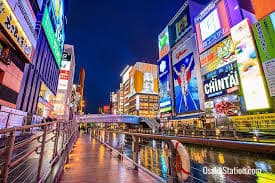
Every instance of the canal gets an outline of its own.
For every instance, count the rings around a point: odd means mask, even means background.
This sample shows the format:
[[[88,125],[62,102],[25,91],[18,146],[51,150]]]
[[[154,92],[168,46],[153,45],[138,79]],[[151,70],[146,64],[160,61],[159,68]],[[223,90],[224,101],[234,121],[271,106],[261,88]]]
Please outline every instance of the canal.
[[[234,150],[230,150],[196,145],[184,144],[189,154],[191,164],[190,175],[187,182],[222,182],[241,182],[245,183],[250,182],[267,183],[275,182],[275,157],[270,155],[253,153]],[[138,138],[139,144],[138,163],[158,175],[167,180],[167,166],[165,162],[164,145],[164,141],[145,138]],[[132,136],[123,134],[117,134],[113,132],[102,133],[100,138],[113,147],[119,149],[124,145],[123,151],[128,157],[132,158],[133,141]],[[238,170],[243,169],[254,171],[256,173],[252,175],[246,174],[232,174],[232,169]],[[228,170],[226,175],[223,171],[217,171],[211,174],[210,170]],[[209,170],[209,174],[205,173]]]

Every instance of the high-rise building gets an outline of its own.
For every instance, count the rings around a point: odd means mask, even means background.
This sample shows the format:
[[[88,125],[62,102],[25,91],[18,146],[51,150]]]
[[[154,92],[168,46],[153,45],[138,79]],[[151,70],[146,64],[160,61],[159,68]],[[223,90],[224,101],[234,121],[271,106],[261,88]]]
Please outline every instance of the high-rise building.
[[[27,63],[24,68],[24,73],[16,105],[19,110],[22,110],[32,114],[40,115],[45,117],[49,115],[53,112],[53,104],[57,90],[59,75],[59,71],[61,64],[62,55],[65,36],[66,23],[66,5],[61,0],[58,5],[53,1],[47,1],[32,1],[31,5],[36,16],[36,24],[33,25],[37,34],[37,42],[33,58],[31,63]],[[17,1],[11,0],[15,5]],[[23,4],[29,5],[25,0]],[[22,1],[18,1],[19,4]],[[29,16],[33,18],[33,15]]]
[[[75,59],[74,46],[72,45],[65,44],[64,46],[64,50],[61,65],[59,79],[57,94],[55,99],[54,106],[54,113],[52,113],[58,117],[61,117],[67,119],[69,118],[71,99],[73,84],[74,75],[75,67]]]
[[[124,102],[123,88],[123,84],[121,83],[120,83],[120,87],[118,91],[117,92],[117,98],[118,102],[117,100],[118,106],[118,114],[123,114],[124,104],[123,106]]]
[[[118,96],[117,92],[111,92],[110,96],[110,100],[111,112],[113,114],[118,114]]]
[[[124,100],[123,105],[124,109],[123,113],[128,114],[154,118],[157,117],[158,111],[158,86],[157,65],[139,62],[136,63],[136,64],[130,67],[125,68],[121,75],[122,76],[123,90]]]
[[[82,114],[83,114],[83,110],[85,106],[84,95],[83,97],[84,89],[85,73],[85,69],[82,67],[80,71],[79,78],[79,90],[80,98],[80,102],[79,106],[80,104],[79,113]]]

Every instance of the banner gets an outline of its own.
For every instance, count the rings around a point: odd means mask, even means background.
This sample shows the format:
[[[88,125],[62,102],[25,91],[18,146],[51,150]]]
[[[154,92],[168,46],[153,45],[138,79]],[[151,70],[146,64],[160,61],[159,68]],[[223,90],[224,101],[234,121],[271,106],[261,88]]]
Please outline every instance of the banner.
[[[269,113],[265,114],[261,114],[251,115],[237,116],[233,116],[232,118],[232,122],[238,123],[243,122],[250,122],[252,123],[257,121],[260,122],[264,122],[268,123],[274,121],[275,121],[275,113]]]

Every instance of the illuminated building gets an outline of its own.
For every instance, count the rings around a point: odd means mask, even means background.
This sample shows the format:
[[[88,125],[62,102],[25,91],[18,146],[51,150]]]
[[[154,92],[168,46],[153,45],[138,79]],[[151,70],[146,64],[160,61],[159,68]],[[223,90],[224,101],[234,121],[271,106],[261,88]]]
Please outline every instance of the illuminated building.
[[[79,108],[80,104],[79,106],[80,102],[80,96],[78,88],[78,85],[77,84],[73,84],[71,95],[70,104],[70,112],[71,110],[74,114],[78,113],[80,106]]]
[[[32,114],[35,114],[46,117],[50,115],[53,111],[53,104],[55,96],[57,92],[58,81],[64,42],[65,34],[66,4],[62,2],[58,6],[52,1],[32,1],[31,5],[36,16],[36,24],[33,25],[36,33],[40,33],[37,36],[37,43],[31,64],[26,64],[24,70],[24,74],[17,102],[17,108]],[[17,1],[11,1],[15,3]]]
[[[110,102],[111,110],[111,114],[118,114],[118,96],[117,92],[111,92],[110,97]]]
[[[71,99],[73,84],[74,75],[75,67],[75,59],[74,46],[72,45],[65,44],[64,46],[64,50],[61,65],[59,78],[58,89],[54,104],[54,115],[60,118],[61,117],[67,119],[69,118]]]
[[[141,116],[154,118],[157,117],[158,111],[158,84],[157,69],[157,65],[139,62],[138,62],[133,66],[128,68],[126,73],[121,77],[124,82],[124,98],[126,98],[124,104],[125,114],[128,114]]]
[[[79,78],[79,88],[80,100],[79,113],[82,114],[83,114],[83,110],[85,106],[85,102],[83,97],[84,87],[85,75],[85,71],[83,67],[82,67],[80,71]]]
[[[122,93],[122,103],[123,107],[122,114],[128,114],[129,102],[129,88],[130,82],[129,77],[129,73],[132,67],[132,66],[127,65],[124,69],[120,75],[122,78],[122,85],[120,89],[121,89]]]
[[[117,98],[118,110],[118,114],[123,114],[124,108],[123,106],[124,102],[123,104],[124,100],[123,89],[123,85],[124,84],[120,83],[120,87],[118,91],[117,92]]]
[[[0,105],[7,106],[5,107],[15,108],[18,101],[18,96],[20,92],[21,83],[23,78],[24,67],[25,63],[29,64],[33,62],[34,51],[37,45],[37,34],[34,29],[36,21],[36,18],[32,16],[32,13],[35,14],[37,13],[33,8],[28,6],[23,1],[17,2],[13,0],[0,0],[0,7],[1,11],[0,18]],[[5,23],[8,18],[10,18],[13,20]],[[17,34],[14,34],[14,29],[18,31]],[[20,40],[25,40],[23,44],[20,43]],[[23,13],[25,16],[24,18]]]

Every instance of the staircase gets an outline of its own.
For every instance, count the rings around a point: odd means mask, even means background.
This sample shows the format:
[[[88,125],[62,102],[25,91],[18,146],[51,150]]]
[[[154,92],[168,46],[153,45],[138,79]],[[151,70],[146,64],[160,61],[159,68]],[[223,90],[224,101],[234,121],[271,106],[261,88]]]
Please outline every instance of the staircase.
[[[153,131],[157,130],[159,127],[159,123],[155,120],[157,119],[152,118],[140,117],[140,124],[142,122],[147,124]]]

